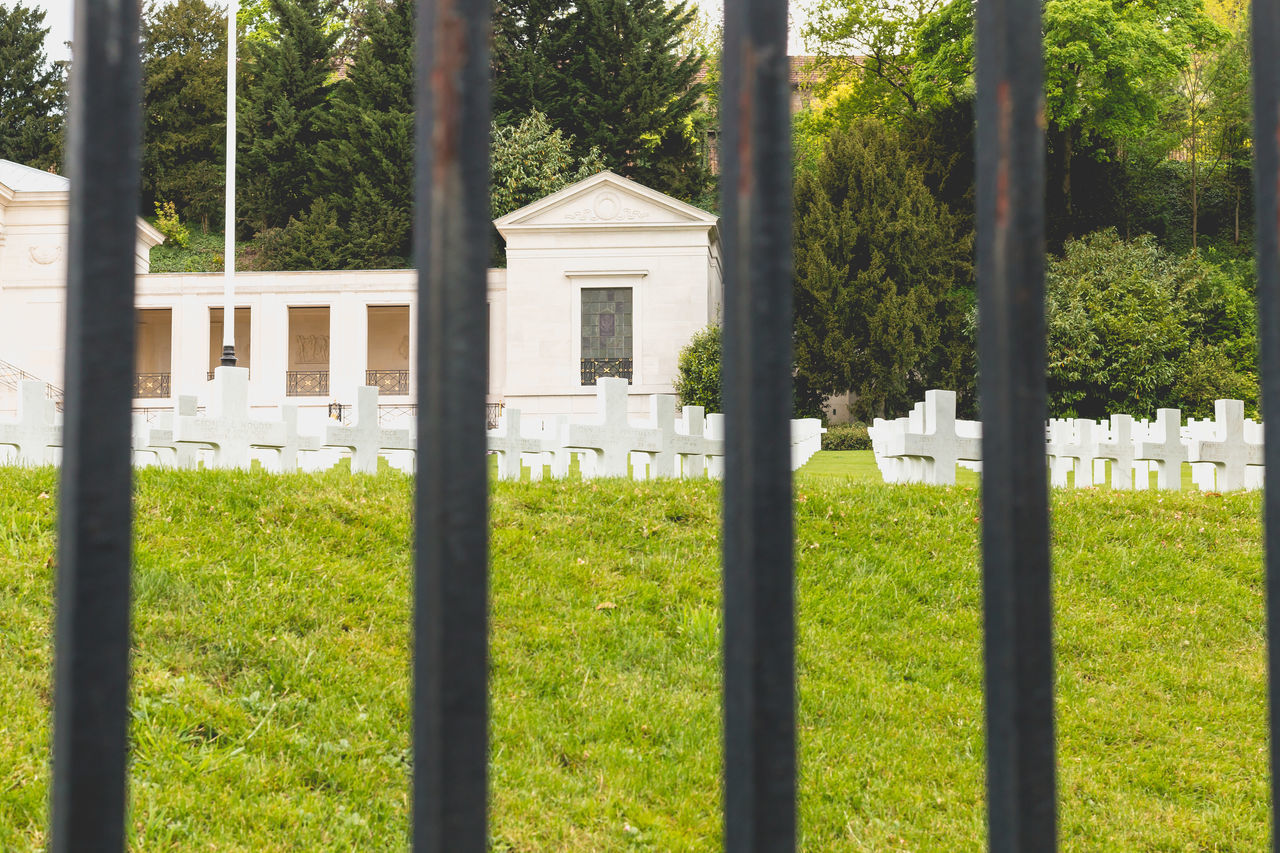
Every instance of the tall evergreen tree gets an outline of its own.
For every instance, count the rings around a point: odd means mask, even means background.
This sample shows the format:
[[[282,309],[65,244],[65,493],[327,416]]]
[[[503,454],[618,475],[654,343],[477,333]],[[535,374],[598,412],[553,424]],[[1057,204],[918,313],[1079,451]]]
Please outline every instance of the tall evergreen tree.
[[[796,190],[795,243],[796,268],[794,318],[797,410],[817,414],[827,396],[854,391],[853,413],[862,418],[901,413],[929,387],[954,388],[972,406],[973,354],[965,330],[972,272],[969,259],[971,243],[959,220],[929,193],[921,170],[895,136],[879,122],[863,120],[833,134],[815,169],[800,173]]]
[[[64,65],[49,63],[44,47],[49,28],[44,26],[45,12],[41,9],[23,6],[20,0],[10,8],[0,3],[0,158],[43,169],[56,168],[61,163],[66,91]]]
[[[254,77],[240,102],[239,131],[243,140],[238,158],[238,215],[255,230],[282,226],[308,209],[314,197],[317,148],[326,134],[326,112],[333,47],[337,34],[326,25],[331,6],[328,0],[270,0],[270,10],[276,30],[274,38],[250,42]]]
[[[702,195],[710,176],[695,145],[691,123],[707,88],[695,80],[706,59],[703,51],[687,51],[683,33],[696,21],[696,13],[683,1],[668,9],[665,0],[580,0],[571,5],[560,0],[503,0],[494,43],[494,100],[496,117],[512,121],[535,110],[546,114],[552,126],[574,136],[576,156],[583,156],[592,148],[598,148],[611,169],[670,194],[689,199]]]
[[[226,109],[226,12],[201,0],[179,0],[166,6],[153,1],[145,9],[142,28],[143,100],[144,117],[142,183],[144,212],[152,210],[156,201],[173,201],[182,217],[201,221],[206,227],[211,219],[217,219],[223,210]]]
[[[407,266],[411,258],[413,158],[413,92],[414,0],[397,0],[384,8],[373,4],[361,21],[366,36],[357,49],[345,79],[336,86],[330,102],[328,137],[318,145],[316,159],[318,187],[345,230],[345,245],[334,254],[346,268]]]

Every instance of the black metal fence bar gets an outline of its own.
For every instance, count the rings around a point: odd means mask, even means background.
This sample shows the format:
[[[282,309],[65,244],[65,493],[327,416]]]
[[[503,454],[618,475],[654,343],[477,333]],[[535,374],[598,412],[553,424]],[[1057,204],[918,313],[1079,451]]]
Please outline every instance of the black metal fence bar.
[[[419,471],[416,488],[413,736],[414,740],[413,849],[419,853],[481,853],[486,849],[487,745],[487,476],[485,409],[488,363],[486,291],[490,228],[488,201],[490,3],[486,0],[420,0],[418,7],[414,243],[419,273],[418,424]]]
[[[124,851],[131,552],[131,465],[130,442],[134,347],[135,219],[139,204],[140,118],[139,5],[131,2],[80,0],[75,4],[75,38],[69,109],[68,171],[71,182],[66,330],[66,416],[60,488],[55,634],[53,749],[50,849],[57,852]]]
[[[979,0],[977,12],[977,106],[976,121],[980,391],[984,452],[982,488],[989,848],[997,853],[1056,850],[1055,754],[1048,495],[1044,434],[1046,411],[1044,288],[1044,166],[1042,52],[1039,0]]]
[[[725,294],[723,379],[726,444],[724,500],[724,835],[727,852],[795,851],[796,843],[796,768],[792,488],[790,467],[792,243],[792,164],[790,148],[789,63],[787,52],[787,6],[785,0],[726,0],[721,107],[722,195]]]
[[[1272,824],[1272,849],[1280,852],[1280,785],[1276,784],[1280,766],[1280,746],[1275,738],[1280,717],[1280,689],[1276,683],[1280,667],[1280,646],[1276,634],[1280,618],[1280,416],[1274,407],[1280,398],[1280,185],[1280,35],[1280,9],[1273,0],[1255,0],[1252,7],[1254,134],[1255,227],[1262,405],[1264,418],[1265,489],[1264,493],[1267,635]]]

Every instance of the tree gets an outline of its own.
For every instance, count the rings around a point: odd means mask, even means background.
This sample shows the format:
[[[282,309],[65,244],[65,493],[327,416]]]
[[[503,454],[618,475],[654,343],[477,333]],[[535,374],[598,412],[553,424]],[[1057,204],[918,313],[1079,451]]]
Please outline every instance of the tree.
[[[384,268],[408,266],[412,255],[412,223],[414,71],[414,3],[410,0],[397,0],[384,8],[373,4],[361,21],[367,37],[358,47],[345,79],[335,87],[329,104],[327,137],[316,146],[317,190],[327,201],[326,217],[335,214],[343,232],[343,244],[327,254],[345,268]]]
[[[921,172],[889,127],[866,118],[832,134],[815,171],[801,173],[796,186],[795,248],[796,267],[794,328],[796,408],[799,414],[819,414],[827,396],[854,391],[853,415],[862,419],[904,411],[928,387],[953,387],[972,405],[972,347],[966,336],[966,314],[971,300],[970,240],[959,220],[928,192]]]
[[[61,163],[66,99],[65,70],[63,64],[49,64],[43,45],[50,28],[44,26],[45,12],[41,9],[23,6],[20,0],[11,8],[0,4],[0,158],[41,169],[54,169]]]
[[[695,80],[706,58],[702,52],[682,49],[686,30],[696,22],[696,15],[683,1],[669,8],[663,0],[586,0],[572,5],[553,0],[506,0],[494,41],[494,108],[501,123],[508,123],[536,110],[545,114],[552,126],[573,133],[575,157],[597,148],[612,170],[678,197],[694,200],[703,194],[710,178],[697,145],[698,130],[693,122],[707,87]]]
[[[491,216],[497,218],[546,196],[570,184],[603,170],[604,164],[597,149],[591,149],[585,157],[575,158],[571,152],[571,140],[558,129],[553,129],[544,115],[535,111],[517,124],[504,127],[494,124],[492,131],[490,179]],[[494,233],[494,262],[501,265],[500,236]]]
[[[314,197],[317,148],[327,132],[326,110],[335,32],[328,27],[329,6],[326,0],[269,0],[276,33],[274,38],[249,42],[254,76],[240,104],[242,146],[238,158],[238,215],[255,230],[282,226],[308,210]]]
[[[224,171],[226,112],[226,13],[202,0],[178,0],[168,5],[153,2],[147,5],[142,24],[143,114],[142,190],[144,211],[151,212],[156,202],[173,201],[183,219],[200,221],[207,229],[209,220],[220,216],[224,207]]]
[[[1180,259],[1162,250],[1150,235],[1124,242],[1112,228],[1066,242],[1062,258],[1051,258],[1047,271],[1048,381],[1051,415],[1101,418],[1115,412],[1150,418],[1159,407],[1180,407],[1191,416],[1210,415],[1214,398],[1237,397],[1256,407],[1257,390],[1253,367],[1255,310],[1248,284],[1237,272],[1208,263],[1194,254]]]
[[[889,118],[918,110],[922,107],[910,59],[916,53],[920,30],[927,20],[944,9],[946,0],[818,0],[811,10],[804,34],[806,40],[818,45],[818,53],[833,73],[833,81],[854,86],[847,94],[856,94],[863,114]]]

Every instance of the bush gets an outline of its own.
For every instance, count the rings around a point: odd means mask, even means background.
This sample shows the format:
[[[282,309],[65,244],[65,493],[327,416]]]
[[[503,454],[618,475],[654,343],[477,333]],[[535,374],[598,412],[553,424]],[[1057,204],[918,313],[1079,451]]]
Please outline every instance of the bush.
[[[868,432],[868,427],[864,422],[838,425],[828,425],[826,433],[822,435],[821,450],[845,451],[850,450],[870,450],[872,447]]]
[[[1062,258],[1051,258],[1047,270],[1047,359],[1050,414],[1057,417],[1103,417],[1116,412],[1151,418],[1159,407],[1179,407],[1187,416],[1211,416],[1214,398],[1241,398],[1251,411],[1257,404],[1254,327],[1256,314],[1245,264],[1216,264],[1195,253],[1181,258],[1163,251],[1152,236],[1122,241],[1112,228],[1065,243]]]
[[[171,244],[184,249],[189,247],[190,241],[190,229],[181,223],[173,201],[164,202],[156,201],[155,206],[156,215],[155,226]]]
[[[678,372],[674,387],[682,406],[701,406],[709,413],[721,413],[721,328],[717,325],[711,325],[696,333],[681,351],[678,358]]]

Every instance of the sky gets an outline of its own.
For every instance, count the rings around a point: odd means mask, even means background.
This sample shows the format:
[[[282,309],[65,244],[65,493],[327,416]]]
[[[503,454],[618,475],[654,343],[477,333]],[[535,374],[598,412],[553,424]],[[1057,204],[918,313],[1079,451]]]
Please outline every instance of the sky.
[[[46,13],[45,23],[51,30],[46,43],[46,49],[50,60],[64,60],[70,58],[70,53],[64,43],[72,39],[72,10],[73,0],[26,0],[26,5],[33,6],[44,9]],[[794,1],[791,5],[793,25],[789,40],[789,51],[794,54],[803,52],[803,45],[797,33],[797,22],[801,19],[800,10]],[[696,0],[697,5],[714,19],[719,19],[723,0]],[[4,5],[13,6],[12,0],[0,0]]]

